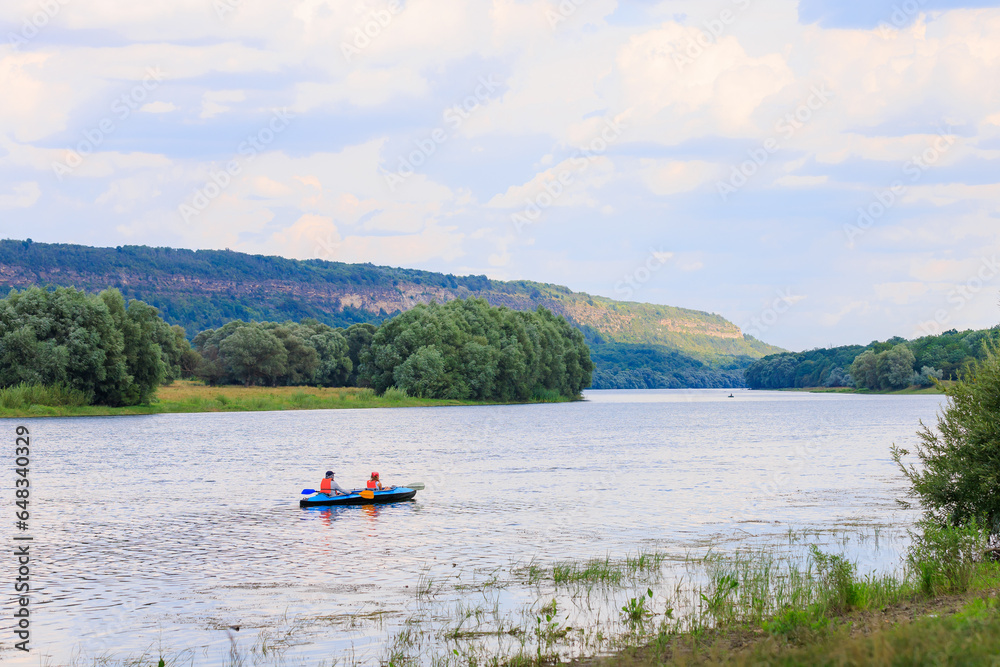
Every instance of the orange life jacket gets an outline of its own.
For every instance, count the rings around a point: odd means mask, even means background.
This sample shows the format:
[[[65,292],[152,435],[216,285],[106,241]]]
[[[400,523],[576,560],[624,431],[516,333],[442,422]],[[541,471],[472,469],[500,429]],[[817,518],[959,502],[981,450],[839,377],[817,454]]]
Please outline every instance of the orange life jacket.
[[[379,480],[369,480],[367,483],[367,488],[373,490],[377,489],[378,481]]]
[[[321,482],[320,488],[320,492],[330,494],[332,489],[331,484],[332,480],[328,478],[324,478]]]

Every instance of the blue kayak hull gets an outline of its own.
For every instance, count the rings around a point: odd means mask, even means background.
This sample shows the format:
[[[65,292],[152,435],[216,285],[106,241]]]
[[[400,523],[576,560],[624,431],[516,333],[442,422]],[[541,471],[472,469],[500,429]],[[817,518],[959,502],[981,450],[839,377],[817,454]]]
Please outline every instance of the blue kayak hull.
[[[312,496],[300,500],[300,507],[362,505],[391,503],[412,500],[418,491],[408,488],[400,487],[395,489],[374,492],[374,497],[370,499],[361,497],[357,492],[348,495],[332,496],[322,493],[318,493]]]

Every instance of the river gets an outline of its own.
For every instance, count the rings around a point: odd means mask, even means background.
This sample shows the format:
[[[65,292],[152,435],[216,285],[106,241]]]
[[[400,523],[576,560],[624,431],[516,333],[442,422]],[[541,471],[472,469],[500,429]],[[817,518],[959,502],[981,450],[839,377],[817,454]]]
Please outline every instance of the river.
[[[903,531],[915,517],[895,504],[906,488],[888,453],[891,444],[913,445],[919,420],[932,423],[944,399],[939,396],[876,396],[737,391],[722,390],[592,391],[579,403],[480,407],[221,413],[5,421],[11,443],[15,424],[27,424],[32,435],[32,653],[14,652],[10,589],[5,599],[0,659],[14,665],[91,664],[93,658],[169,654],[195,665],[226,664],[232,647],[249,650],[256,640],[282,641],[288,664],[378,663],[389,638],[413,612],[417,587],[522,564],[654,550],[679,553],[746,536],[775,536],[793,530],[835,531],[849,525]],[[328,468],[343,486],[359,486],[377,469],[385,483],[424,482],[416,501],[390,506],[300,510],[300,489],[316,486]],[[852,553],[861,568],[893,567],[899,553],[857,546]],[[505,590],[502,603],[510,606],[528,595],[515,587]]]

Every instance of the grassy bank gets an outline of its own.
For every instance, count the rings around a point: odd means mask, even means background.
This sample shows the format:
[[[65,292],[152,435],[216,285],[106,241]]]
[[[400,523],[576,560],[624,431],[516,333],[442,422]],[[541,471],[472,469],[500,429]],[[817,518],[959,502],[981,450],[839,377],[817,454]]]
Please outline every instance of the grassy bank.
[[[944,395],[948,386],[954,384],[953,382],[943,381],[937,385],[928,387],[914,386],[899,390],[885,391],[877,391],[844,387],[818,387],[790,388],[780,389],[776,391],[784,391],[818,393],[859,394],[882,395]]]
[[[149,404],[117,408],[87,405],[81,397],[73,393],[45,387],[13,387],[0,391],[0,418],[136,415],[171,413],[267,411],[320,409],[422,407],[470,405],[483,405],[479,402],[415,398],[390,388],[383,396],[378,396],[370,389],[352,388],[280,387],[271,388],[231,386],[213,387],[190,381],[180,381],[159,388],[153,401]],[[539,402],[556,402],[561,399],[550,396]]]
[[[823,665],[994,665],[1000,652],[1000,603],[995,589],[887,606],[882,609],[855,613],[838,618],[830,627],[804,634],[794,641],[764,632],[742,632],[712,633],[697,637],[678,637],[660,644],[624,651],[614,656],[575,663],[580,667],[649,667],[663,665],[790,666]]]

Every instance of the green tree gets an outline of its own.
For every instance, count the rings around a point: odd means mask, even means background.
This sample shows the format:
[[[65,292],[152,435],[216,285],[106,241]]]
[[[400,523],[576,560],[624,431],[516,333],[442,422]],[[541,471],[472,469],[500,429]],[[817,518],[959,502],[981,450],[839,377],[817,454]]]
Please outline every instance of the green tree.
[[[148,403],[157,388],[166,378],[167,366],[159,340],[172,341],[172,336],[165,336],[161,325],[166,326],[159,317],[156,309],[140,301],[132,300],[126,309],[124,298],[118,290],[112,289],[101,292],[100,297],[106,306],[118,330],[122,333],[123,349],[128,377],[112,398],[112,404],[129,405]]]
[[[174,325],[169,328],[174,338],[174,344],[170,350],[171,379],[194,378],[201,361],[201,357],[188,340],[185,329],[178,325]],[[168,348],[161,343],[161,347]]]
[[[350,386],[354,368],[349,352],[349,342],[341,332],[326,325],[317,322],[308,326],[309,334],[308,342],[318,353],[318,365],[315,372],[314,379],[316,384],[327,387]]]
[[[902,389],[911,386],[914,370],[915,357],[906,344],[901,343],[886,351],[879,353],[876,358],[876,370],[879,389]]]
[[[54,340],[39,341],[33,325],[27,324],[18,328],[6,331],[0,338],[0,386],[10,386],[22,383],[33,384],[67,384],[68,349]]]
[[[435,397],[447,392],[449,388],[446,379],[444,356],[433,345],[419,348],[394,370],[394,376],[395,386],[406,391],[410,396],[423,397]]]
[[[871,350],[867,350],[859,354],[850,367],[849,373],[855,384],[859,387],[870,389],[879,389],[879,378],[877,370],[877,356],[875,352]]]
[[[351,364],[351,372],[345,383],[354,386],[358,385],[358,373],[360,366],[362,353],[369,348],[377,328],[376,326],[366,323],[360,323],[349,326],[344,333],[348,346],[348,353]]]
[[[933,386],[935,382],[943,379],[943,372],[932,367],[924,366],[919,374],[915,374],[914,383],[923,386]]]
[[[307,338],[313,332],[293,322],[287,322],[281,325],[270,323],[263,325],[265,329],[271,332],[280,342],[285,351],[286,361],[280,375],[268,378],[272,384],[290,385],[295,386],[315,383],[315,376],[320,363],[320,356],[313,344]]]
[[[915,453],[919,462],[918,466],[904,464],[904,459],[911,452],[894,446],[892,450],[893,457],[911,484],[910,495],[919,500],[929,520],[942,525],[965,526],[974,521],[991,528],[994,535],[1000,533],[1000,416],[1000,356],[995,345],[953,385],[947,388],[948,404],[938,419],[936,430],[923,425]]]
[[[236,378],[248,387],[267,379],[275,378],[285,373],[287,369],[287,354],[280,340],[273,334],[257,324],[239,327],[219,343],[218,349],[225,366],[231,368]]]
[[[242,329],[260,329],[278,341],[281,349],[275,352],[279,359],[261,360],[266,372],[258,376],[257,371],[252,371],[254,384],[262,379],[273,385],[302,385],[345,386],[353,368],[348,355],[348,342],[339,331],[310,318],[300,323],[251,323],[235,320],[218,329],[209,329],[199,333],[194,340],[194,347],[201,356],[198,375],[209,384],[246,383],[248,367],[246,356],[234,357],[234,346],[243,349],[250,334],[240,333]],[[224,344],[229,338],[238,334],[240,338],[228,348]]]

